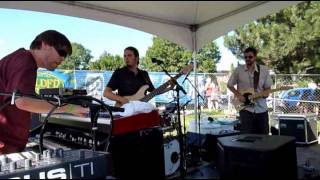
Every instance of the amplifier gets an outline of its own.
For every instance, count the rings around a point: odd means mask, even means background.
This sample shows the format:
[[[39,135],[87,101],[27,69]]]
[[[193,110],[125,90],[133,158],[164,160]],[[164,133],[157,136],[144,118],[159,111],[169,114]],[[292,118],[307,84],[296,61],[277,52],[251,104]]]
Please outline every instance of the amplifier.
[[[283,179],[297,179],[297,162],[295,142],[294,137],[288,136],[275,136],[252,134],[243,134],[239,135],[223,137],[218,138],[218,170],[219,170],[221,179]]]
[[[150,128],[135,132],[127,133],[112,137],[110,144],[110,148],[115,172],[115,177],[118,179],[164,179],[165,175],[164,157],[163,136],[163,131],[159,128]]]
[[[318,142],[317,118],[317,114],[280,114],[276,116],[279,123],[279,135],[295,136],[296,140],[296,144],[308,144],[316,142]]]
[[[82,149],[78,150],[71,150],[65,151],[62,149],[58,149],[52,150],[50,149],[43,151],[43,154],[36,153],[32,151],[18,153],[14,153],[0,156],[1,165],[0,166],[0,179],[81,179],[89,179],[106,178],[107,176],[111,176],[112,163],[110,154],[105,152],[95,152],[87,150]]]

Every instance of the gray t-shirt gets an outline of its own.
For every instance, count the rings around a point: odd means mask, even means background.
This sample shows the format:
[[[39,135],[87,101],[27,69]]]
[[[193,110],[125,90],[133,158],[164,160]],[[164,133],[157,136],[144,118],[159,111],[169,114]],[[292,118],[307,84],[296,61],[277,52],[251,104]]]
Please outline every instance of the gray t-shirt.
[[[228,86],[231,87],[235,85],[237,85],[237,90],[242,91],[244,91],[250,89],[254,89],[254,73],[252,73],[247,69],[246,65],[239,65],[231,76],[228,82]],[[267,88],[271,88],[273,82],[272,81],[269,71],[266,66],[262,65],[258,65],[260,66],[260,72],[258,85],[257,90],[257,92],[261,92],[265,89]],[[260,113],[267,111],[267,107],[266,100],[265,98],[260,98],[255,101],[256,103],[255,105],[250,107],[246,107],[245,110],[247,110],[251,112]],[[255,71],[258,71],[257,64],[255,67]]]

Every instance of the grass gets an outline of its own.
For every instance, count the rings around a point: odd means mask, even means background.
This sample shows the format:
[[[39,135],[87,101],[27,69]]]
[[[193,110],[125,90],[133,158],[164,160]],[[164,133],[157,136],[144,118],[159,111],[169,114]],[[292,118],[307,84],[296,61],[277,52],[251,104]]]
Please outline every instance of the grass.
[[[208,117],[221,116],[227,116],[229,115],[225,114],[223,110],[215,110],[203,109],[200,114],[200,118]],[[188,130],[190,121],[191,121],[195,119],[195,115],[194,112],[185,116],[185,120],[186,130]],[[181,115],[181,119],[182,129],[184,124],[183,119],[183,115]]]

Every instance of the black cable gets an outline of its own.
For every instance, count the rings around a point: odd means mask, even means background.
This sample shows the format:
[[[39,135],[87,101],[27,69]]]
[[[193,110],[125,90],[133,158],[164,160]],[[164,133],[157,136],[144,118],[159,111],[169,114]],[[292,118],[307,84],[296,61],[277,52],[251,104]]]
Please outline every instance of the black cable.
[[[107,152],[109,152],[109,150],[111,139],[113,136],[114,122],[114,118],[111,110],[107,107],[105,103],[103,103],[103,105],[105,109],[106,110],[107,110],[110,116],[110,131],[109,135],[107,139],[105,150]],[[109,126],[107,125],[106,125],[107,127]]]
[[[90,111],[90,115],[91,123],[91,137],[93,141],[92,151],[96,151],[97,145],[96,136],[96,132],[98,128],[98,124],[97,120],[98,122],[99,113],[101,108],[96,105],[90,105],[89,107]]]
[[[43,123],[42,126],[40,133],[39,142],[39,150],[41,154],[43,151],[43,136],[45,131],[45,127],[48,121],[48,119],[51,115],[59,106],[60,105],[54,105],[52,109],[49,112],[45,118]]]
[[[112,112],[113,111],[123,112],[125,110],[122,108],[114,107],[107,105],[102,101],[93,97],[89,96],[71,96],[66,98],[62,101],[66,101],[67,102],[72,100],[73,99],[80,100],[80,99],[88,101],[95,101],[102,105],[102,108],[108,112],[110,117],[110,127],[110,131],[108,139],[108,144],[106,146],[106,151],[110,150],[109,149],[110,141],[113,135],[114,119]],[[76,102],[79,103],[81,102]],[[109,125],[105,125],[108,126],[109,126]]]

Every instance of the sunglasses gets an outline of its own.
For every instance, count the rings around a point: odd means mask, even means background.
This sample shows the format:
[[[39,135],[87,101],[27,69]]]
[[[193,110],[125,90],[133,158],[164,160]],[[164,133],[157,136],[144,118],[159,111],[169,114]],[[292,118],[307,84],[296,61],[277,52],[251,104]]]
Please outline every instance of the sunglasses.
[[[254,57],[252,56],[244,56],[245,59],[252,59]]]
[[[65,50],[61,49],[57,49],[55,48],[57,52],[59,55],[60,56],[66,58],[68,54],[67,53]]]

